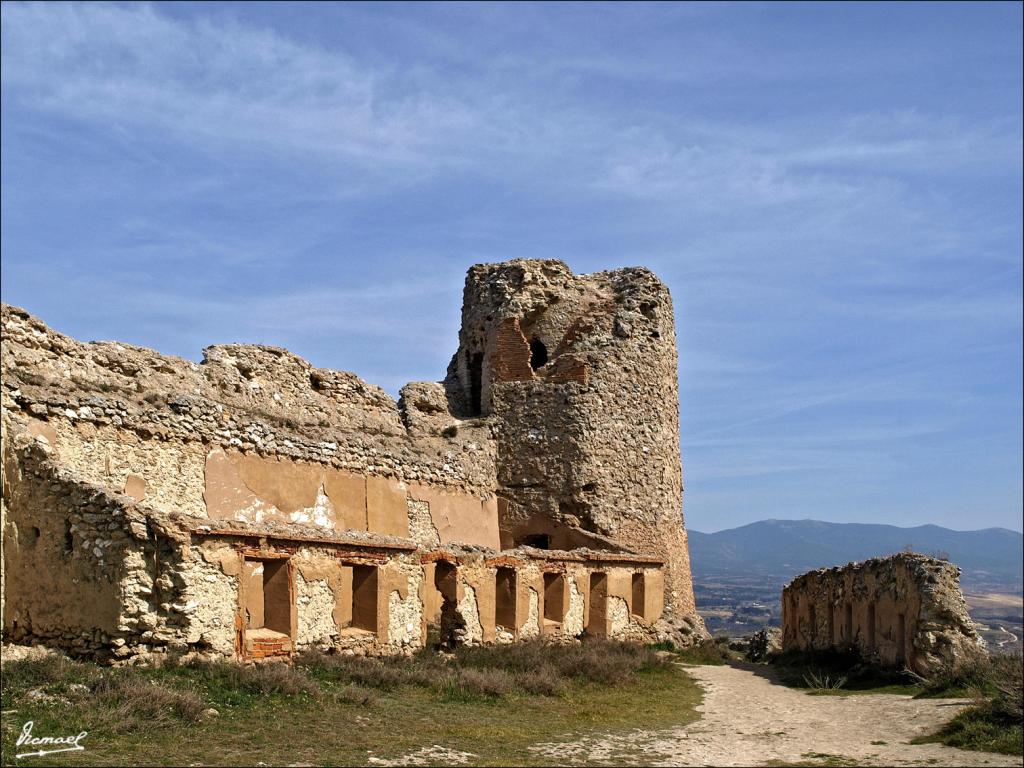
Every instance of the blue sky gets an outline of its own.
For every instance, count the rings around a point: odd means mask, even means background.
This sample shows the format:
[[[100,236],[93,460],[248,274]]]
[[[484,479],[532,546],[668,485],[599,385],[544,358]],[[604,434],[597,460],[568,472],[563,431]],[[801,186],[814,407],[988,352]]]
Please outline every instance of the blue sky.
[[[707,532],[769,517],[1022,529],[1022,6],[1018,4],[343,4],[2,4],[2,296],[79,339],[121,339],[197,360],[206,344],[237,341],[283,345],[323,367],[351,370],[395,393],[405,381],[439,379],[456,345],[463,275],[471,263],[521,257],[561,258],[579,273],[641,263],[655,270],[673,291],[679,333],[682,440],[688,526]]]

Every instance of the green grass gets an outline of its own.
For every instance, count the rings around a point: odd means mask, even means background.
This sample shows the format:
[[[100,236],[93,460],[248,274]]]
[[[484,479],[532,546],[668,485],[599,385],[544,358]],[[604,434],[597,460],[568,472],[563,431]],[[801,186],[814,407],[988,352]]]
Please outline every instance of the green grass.
[[[449,659],[425,652],[410,659],[378,660],[312,655],[299,658],[294,665],[239,666],[225,663],[122,669],[103,668],[55,657],[3,665],[2,763],[16,765],[14,742],[25,720],[35,720],[34,734],[56,736],[90,731],[82,743],[87,751],[47,756],[46,765],[157,765],[364,764],[372,757],[392,758],[436,745],[473,754],[470,765],[537,765],[558,760],[533,754],[528,746],[597,732],[610,733],[683,724],[696,720],[701,689],[676,665],[643,647],[590,641],[579,646],[556,647],[531,644],[460,651]],[[213,707],[219,714],[203,714]]]
[[[969,750],[1019,755],[1024,751],[1024,731],[1020,722],[1014,722],[994,712],[990,704],[986,703],[968,709],[962,712],[936,734],[917,738],[911,742],[915,744],[938,743]]]
[[[917,739],[913,743],[936,742],[964,749],[1019,755],[1024,748],[1024,662],[1019,652],[1014,654],[997,654],[944,671],[929,684],[936,687],[950,686],[969,690],[977,700],[977,704],[962,712],[937,733]]]

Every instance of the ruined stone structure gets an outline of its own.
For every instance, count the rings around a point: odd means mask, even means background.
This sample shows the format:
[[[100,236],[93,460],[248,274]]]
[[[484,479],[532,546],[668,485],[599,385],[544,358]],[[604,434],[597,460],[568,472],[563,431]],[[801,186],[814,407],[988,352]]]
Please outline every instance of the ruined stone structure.
[[[785,587],[782,596],[783,650],[855,649],[865,657],[883,666],[907,668],[926,676],[945,664],[957,663],[981,652],[982,643],[968,614],[965,601],[959,586],[959,568],[951,563],[914,553],[899,554],[829,569],[821,569],[801,575]]]
[[[3,629],[5,640],[60,646],[78,655],[129,661],[177,650],[261,660],[312,647],[359,653],[402,653],[426,645],[429,626],[447,643],[509,642],[541,635],[563,641],[585,634],[686,643],[705,635],[694,605],[682,515],[674,322],[668,290],[645,268],[576,277],[561,261],[518,261],[473,267],[467,276],[460,343],[444,382],[407,384],[398,401],[349,373],[316,368],[281,348],[241,345],[209,346],[200,364],[113,342],[82,343],[57,333],[21,309],[2,306],[3,506]]]

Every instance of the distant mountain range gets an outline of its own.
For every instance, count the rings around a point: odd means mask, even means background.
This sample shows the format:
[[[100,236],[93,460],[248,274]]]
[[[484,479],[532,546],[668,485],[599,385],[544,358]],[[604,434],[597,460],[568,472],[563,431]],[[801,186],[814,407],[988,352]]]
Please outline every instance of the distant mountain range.
[[[963,569],[962,582],[967,585],[1020,585],[1024,580],[1024,536],[1006,528],[991,528],[974,531],[956,531],[933,525],[908,528],[873,524],[841,524],[810,520],[767,520],[709,534],[689,530],[690,553],[695,579],[704,580],[710,576],[764,575],[788,578],[809,570],[896,553],[909,547],[916,552],[946,557]]]

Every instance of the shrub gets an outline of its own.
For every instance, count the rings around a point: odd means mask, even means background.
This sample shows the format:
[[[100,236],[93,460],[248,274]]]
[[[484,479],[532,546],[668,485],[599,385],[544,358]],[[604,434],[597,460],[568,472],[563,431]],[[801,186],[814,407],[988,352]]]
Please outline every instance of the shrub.
[[[1012,654],[999,654],[973,659],[946,667],[925,684],[925,695],[965,691],[973,693],[978,699],[978,703],[962,712],[936,734],[918,739],[914,743],[937,742],[966,749],[1019,755],[1024,747],[1024,663],[1020,651]]]
[[[510,693],[513,689],[513,681],[509,673],[499,669],[477,669],[469,668],[458,671],[458,682],[462,689],[469,693],[492,697],[499,697]]]
[[[123,733],[154,727],[166,727],[178,721],[194,723],[200,720],[204,707],[202,699],[192,691],[181,691],[166,687],[132,673],[126,673],[119,670],[100,677],[92,690],[87,706],[108,710],[103,718],[110,730]]]
[[[847,681],[846,677],[838,676],[834,676],[816,669],[812,668],[807,671],[803,677],[806,687],[815,691],[833,691],[841,689]]]
[[[517,673],[515,677],[515,682],[518,688],[529,694],[548,696],[557,696],[564,692],[566,686],[565,682],[559,674],[557,669],[547,662],[533,670]]]
[[[197,661],[188,662],[186,669],[198,674],[201,679],[221,689],[261,695],[273,694],[292,695],[307,694],[317,698],[321,693],[320,687],[302,668],[283,663],[267,663],[251,665],[243,665],[228,661]]]
[[[364,706],[372,706],[377,700],[377,695],[373,690],[356,685],[349,685],[334,694],[334,698],[336,701]]]
[[[637,645],[590,638],[581,644],[554,645],[538,640],[505,645],[458,648],[451,656],[443,656],[424,649],[411,657],[369,658],[308,652],[297,657],[296,665],[308,670],[313,677],[323,681],[346,683],[379,690],[390,690],[406,685],[435,688],[456,695],[475,695],[488,686],[482,677],[471,675],[462,678],[462,673],[472,671],[501,673],[490,680],[502,679],[491,687],[543,695],[557,695],[563,692],[571,680],[583,683],[617,684],[629,680],[636,673],[665,666],[668,662],[652,649]]]
[[[1012,654],[1003,654],[991,657],[991,684],[994,689],[992,700],[993,713],[1009,721],[1024,726],[1024,660],[1020,651]]]
[[[1000,715],[991,702],[986,702],[980,705],[966,709],[959,714],[936,734],[915,739],[911,743],[922,743],[937,742],[964,749],[1015,755],[1019,756],[1024,748],[1024,729],[1020,722],[1008,722]]]
[[[72,685],[77,684],[90,685],[101,675],[100,667],[71,660],[65,656],[55,653],[36,658],[18,660],[4,663],[3,668],[2,705],[5,710],[11,708],[15,697],[25,694],[29,689],[41,687],[56,692],[62,692]]]
[[[404,685],[417,685],[427,687],[437,684],[443,671],[443,666],[436,655],[419,654],[411,658],[404,657],[392,658],[373,658],[323,654],[315,652],[307,652],[296,658],[296,666],[308,669],[318,678],[334,682],[346,682],[373,689],[392,690]]]
[[[734,658],[733,652],[729,650],[728,638],[715,638],[706,640],[701,643],[678,652],[678,658],[685,663],[700,665],[722,665]]]
[[[968,658],[946,663],[939,668],[930,676],[921,682],[923,689],[920,697],[931,697],[954,694],[964,694],[981,696],[991,692],[992,663],[988,654],[979,654]]]

